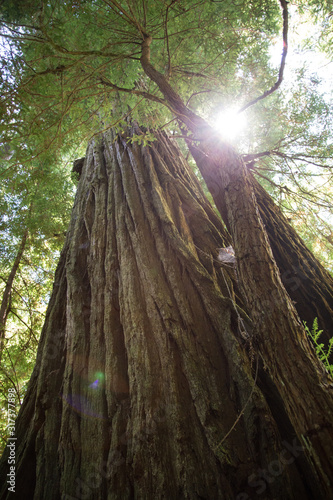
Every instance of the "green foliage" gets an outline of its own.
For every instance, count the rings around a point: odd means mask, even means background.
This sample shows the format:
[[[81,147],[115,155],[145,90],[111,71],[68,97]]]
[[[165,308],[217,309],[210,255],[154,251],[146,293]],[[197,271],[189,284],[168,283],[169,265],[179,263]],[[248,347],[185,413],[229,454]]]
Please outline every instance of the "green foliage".
[[[166,9],[165,3],[152,1],[123,3],[124,11],[129,10],[129,16],[122,14],[117,7],[108,8],[104,1],[86,2],[62,2],[54,0],[46,3],[31,18],[29,25],[22,25],[19,31],[8,22],[3,28],[3,34],[10,42],[12,50],[4,63],[5,70],[4,87],[9,86],[2,101],[6,143],[19,131],[20,137],[28,137],[33,146],[20,152],[21,161],[26,161],[30,155],[42,155],[46,151],[56,152],[66,147],[68,141],[86,140],[104,127],[109,127],[132,109],[132,115],[140,124],[152,126],[162,125],[172,118],[167,109],[162,111],[156,103],[147,101],[133,91],[159,95],[157,88],[144,74],[139,61],[142,38],[138,25],[153,34],[152,61],[161,72],[168,72],[171,83],[185,100],[189,100],[193,108],[205,106],[205,113],[209,114],[218,101],[223,103],[233,99],[243,90],[243,98],[247,99],[247,93],[262,91],[274,78],[267,67],[267,53],[270,37],[277,32],[280,24],[280,14],[277,2],[241,1],[236,6],[232,1],[212,2],[181,0]],[[241,66],[243,76],[231,79],[229,75],[235,75]],[[129,91],[120,98],[118,88],[124,88]],[[12,93],[12,84],[15,80],[16,90]],[[246,79],[246,94],[243,88]]]
[[[325,367],[333,378],[333,366],[330,362],[329,359],[333,351],[333,336],[330,340],[328,349],[326,351],[323,343],[319,343],[319,339],[324,330],[319,330],[318,325],[318,319],[315,317],[311,330],[307,327],[306,322],[304,322],[305,329],[315,348],[317,356],[323,363]]]
[[[37,0],[2,0],[0,3],[0,18],[6,22],[18,22],[16,23],[25,22],[29,22],[31,16],[35,14],[40,8],[41,1]]]
[[[136,143],[141,146],[142,145],[145,147],[150,145],[150,143],[157,140],[155,136],[151,133],[147,132],[148,133],[137,135],[135,134],[127,139],[127,142],[132,144]]]
[[[264,102],[257,107],[258,123],[262,120],[261,126],[254,126],[248,139],[257,145],[254,149],[249,143],[251,154],[266,152],[255,165],[259,180],[275,199],[291,223],[309,247],[329,270],[333,270],[333,248],[331,212],[333,191],[332,173],[333,144],[332,140],[333,118],[333,103],[332,96],[322,90],[322,81],[308,68],[294,69],[290,87],[286,81],[284,95],[275,95],[269,102]]]
[[[6,427],[7,421],[5,411],[7,407],[6,403],[8,394],[8,389],[15,389],[16,409],[18,412],[26,392],[28,382],[30,378],[35,362],[38,341],[36,339],[28,341],[27,337],[22,335],[19,339],[19,343],[10,346],[6,348],[1,361],[0,374],[0,397],[2,406],[0,416],[0,454],[2,453],[8,436],[8,431]]]
[[[0,301],[15,260],[23,234],[28,231],[28,240],[12,287],[5,330],[4,350],[1,357],[0,378],[0,400],[5,403],[9,388],[15,388],[17,399],[17,411],[23,398],[35,361],[37,345],[52,287],[55,269],[68,225],[74,194],[74,190],[65,158],[61,162],[51,155],[46,154],[26,163],[19,161],[12,166],[11,159],[18,148],[17,160],[21,154],[19,137],[13,136],[13,140],[4,147],[0,163],[0,175],[2,179],[0,185]],[[0,449],[6,439],[6,419],[2,419],[0,426]],[[33,146],[27,143],[23,146],[26,151]]]

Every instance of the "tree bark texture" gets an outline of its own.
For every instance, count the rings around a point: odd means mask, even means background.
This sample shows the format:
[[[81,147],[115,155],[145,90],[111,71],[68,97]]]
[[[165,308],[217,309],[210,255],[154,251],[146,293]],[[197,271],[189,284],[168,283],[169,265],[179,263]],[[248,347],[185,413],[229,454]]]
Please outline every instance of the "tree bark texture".
[[[29,388],[17,420],[16,499],[233,499],[262,498],[267,500],[321,498],[321,485],[310,467],[290,421],[283,409],[273,416],[268,402],[256,384],[257,361],[252,359],[245,338],[252,328],[239,293],[234,269],[221,266],[216,260],[217,248],[229,245],[230,239],[221,222],[205,198],[197,181],[176,147],[162,133],[148,148],[129,142],[128,134],[117,135],[111,131],[90,143],[81,176],[69,231],[56,274],[54,287]],[[11,498],[6,485],[8,466],[6,452],[1,461],[1,499]],[[142,132],[134,126],[130,134]]]
[[[333,335],[333,278],[315,257],[289,223],[284,215],[269,195],[251,173],[249,175],[262,222],[267,234],[274,258],[279,269],[282,282],[291,298],[302,321],[306,321],[308,326],[311,327],[315,318],[318,318],[319,328],[324,330],[320,340],[324,342],[327,348],[330,339]],[[202,174],[208,183],[213,197],[219,207],[224,220],[228,220],[227,211],[219,176],[214,173],[214,168],[209,166],[209,160],[199,147],[188,142],[189,148]]]
[[[308,326],[311,327],[315,318],[318,318],[318,324],[323,333],[320,339],[328,346],[329,341],[333,334],[333,277],[321,264],[310,251],[265,190],[253,177],[252,182],[261,217],[267,233],[274,257],[280,271],[282,281],[295,306],[302,321],[306,321]]]

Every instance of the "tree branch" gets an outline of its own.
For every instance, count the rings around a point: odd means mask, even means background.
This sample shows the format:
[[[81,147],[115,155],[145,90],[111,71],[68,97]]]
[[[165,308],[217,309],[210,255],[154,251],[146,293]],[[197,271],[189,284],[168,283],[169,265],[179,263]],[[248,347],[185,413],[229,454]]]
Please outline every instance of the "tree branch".
[[[46,29],[40,24],[40,30],[43,34],[43,38],[41,37],[34,37],[34,41],[42,42],[43,43],[47,43],[53,47],[57,51],[63,54],[69,55],[80,56],[95,56],[115,58],[127,59],[132,57],[132,53],[131,55],[112,52],[106,52],[110,45],[108,44],[100,50],[70,50],[54,42],[48,34]]]
[[[201,128],[203,131],[207,129],[207,122],[197,115],[186,106],[179,95],[169,83],[163,74],[156,70],[156,68],[150,63],[150,45],[152,42],[152,38],[150,35],[145,37],[142,46],[142,51],[140,60],[142,68],[146,74],[158,87],[165,99],[165,104],[168,103],[170,109],[177,117],[180,120],[192,131],[196,131]]]
[[[179,0],[172,0],[170,4],[168,5],[167,5],[165,17],[165,35],[167,48],[168,60],[168,78],[172,77],[171,76],[172,71],[171,68],[171,58],[169,42],[168,27],[168,18],[169,10],[172,6],[172,5],[178,1]]]
[[[140,91],[138,90],[119,87],[111,82],[100,77],[99,79],[99,83],[112,88],[113,90],[121,92],[130,93],[132,94],[141,96],[145,98],[159,103],[165,105],[169,107],[167,102],[159,97],[144,91]]]
[[[278,89],[281,84],[283,80],[283,76],[288,48],[288,9],[287,4],[289,3],[285,0],[279,0],[282,8],[283,18],[283,49],[278,78],[275,84],[269,90],[265,92],[260,96],[253,100],[248,103],[237,112],[240,113],[244,111],[261,100],[265,99],[265,98],[273,93]]]
[[[140,24],[131,11],[131,15],[119,4],[117,0],[103,0],[104,3],[111,7],[115,7],[118,11],[118,15],[121,15],[125,17],[129,23],[131,25],[138,29],[143,38],[148,35],[147,34],[143,26],[140,25]],[[129,4],[128,7],[130,8]]]

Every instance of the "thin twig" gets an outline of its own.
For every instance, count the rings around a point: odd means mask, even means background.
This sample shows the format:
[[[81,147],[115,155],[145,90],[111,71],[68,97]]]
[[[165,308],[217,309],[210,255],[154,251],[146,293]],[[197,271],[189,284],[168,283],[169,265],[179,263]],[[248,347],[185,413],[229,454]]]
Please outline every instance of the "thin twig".
[[[249,397],[243,407],[240,413],[228,432],[227,433],[218,444],[215,448],[215,450],[219,450],[218,449],[228,437],[234,429],[244,413],[246,408],[251,400],[255,389],[256,388],[258,372],[259,358],[258,354],[257,353],[256,360],[256,370],[252,388]]]

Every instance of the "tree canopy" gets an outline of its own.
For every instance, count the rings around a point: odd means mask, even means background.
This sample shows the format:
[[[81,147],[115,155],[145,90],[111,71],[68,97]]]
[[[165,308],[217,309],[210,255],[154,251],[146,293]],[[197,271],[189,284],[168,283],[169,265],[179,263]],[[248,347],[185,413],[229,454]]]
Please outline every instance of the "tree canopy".
[[[84,148],[88,138],[112,126],[122,125],[127,116],[148,127],[166,127],[175,133],[174,111],[157,86],[146,74],[141,63],[141,46],[144,34],[149,34],[153,40],[150,48],[152,65],[162,74],[188,107],[213,124],[218,113],[232,106],[239,110],[274,87],[279,77],[279,69],[272,64],[270,49],[278,40],[282,51],[287,46],[283,39],[283,12],[278,1],[252,2],[215,1],[127,2],[79,0],[75,2],[4,2],[1,7],[3,23],[2,82],[2,144],[6,144],[5,156],[9,147],[12,166],[34,162],[41,157],[47,163],[60,164],[68,154],[75,156],[73,145]],[[261,157],[257,172],[307,238],[309,244],[322,251],[322,257],[328,259],[327,248],[331,248],[331,233],[324,217],[330,208],[331,148],[331,96],[322,92],[319,78],[306,67],[294,68],[293,82],[245,111],[248,127],[238,138],[237,146],[250,162]],[[319,23],[313,29],[322,33],[314,39],[323,46],[329,38],[329,5],[315,2],[309,6],[299,2],[289,6],[289,39],[303,21],[298,10],[309,16],[312,10]],[[310,233],[314,222],[326,249]]]

